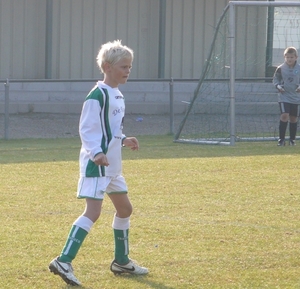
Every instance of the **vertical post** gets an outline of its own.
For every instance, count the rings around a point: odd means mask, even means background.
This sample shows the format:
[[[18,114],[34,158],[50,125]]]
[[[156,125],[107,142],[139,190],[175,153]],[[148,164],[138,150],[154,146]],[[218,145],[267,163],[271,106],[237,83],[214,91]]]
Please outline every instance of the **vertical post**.
[[[4,83],[5,89],[5,106],[4,111],[5,115],[4,122],[4,137],[7,141],[9,138],[9,81],[7,78],[5,85]]]
[[[173,89],[174,81],[172,77],[171,80],[169,84],[170,101],[170,134],[173,134],[174,132],[174,96]]]
[[[235,145],[235,58],[236,54],[235,47],[235,6],[231,1],[229,5],[230,13],[229,33],[230,41],[230,145]]]

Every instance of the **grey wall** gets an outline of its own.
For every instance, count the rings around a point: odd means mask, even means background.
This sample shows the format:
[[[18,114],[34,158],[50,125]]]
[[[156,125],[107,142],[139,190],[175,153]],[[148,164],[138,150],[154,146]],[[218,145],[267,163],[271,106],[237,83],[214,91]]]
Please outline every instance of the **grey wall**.
[[[0,0],[0,79],[92,79],[99,78],[99,72],[95,60],[99,48],[102,43],[116,39],[122,39],[123,43],[134,49],[135,55],[131,78],[140,79],[174,78],[195,79],[199,78],[209,51],[217,22],[229,1],[227,0]],[[264,75],[264,69],[266,41],[266,9],[253,8],[246,11],[238,10],[237,15],[242,18],[247,30],[237,29],[237,37],[243,40],[237,56],[239,60],[239,73],[249,76],[260,74]],[[164,28],[165,34],[163,42],[159,43],[160,27],[160,5],[161,1],[166,4],[165,24]],[[160,67],[163,62],[159,63],[159,47],[164,47],[163,76],[159,75]],[[261,55],[261,65],[251,66],[251,56]],[[252,25],[253,22],[263,21],[259,27]],[[223,50],[228,51],[227,45]]]
[[[135,52],[135,58],[131,78],[158,78],[159,27],[159,8],[160,0],[0,0],[0,79],[46,79],[46,69],[51,79],[84,79],[99,78],[99,72],[94,60],[101,44],[114,39],[122,39],[123,43],[133,48]],[[166,0],[165,53],[165,78],[198,78],[210,45],[215,25],[228,1],[224,0]],[[52,32],[48,37],[53,45],[46,46],[46,32],[47,6],[47,1],[52,4],[51,23],[48,23],[48,31]],[[49,51],[50,66],[46,67],[46,51]]]
[[[46,0],[0,0],[0,78],[32,79],[44,77],[45,63],[45,20]]]

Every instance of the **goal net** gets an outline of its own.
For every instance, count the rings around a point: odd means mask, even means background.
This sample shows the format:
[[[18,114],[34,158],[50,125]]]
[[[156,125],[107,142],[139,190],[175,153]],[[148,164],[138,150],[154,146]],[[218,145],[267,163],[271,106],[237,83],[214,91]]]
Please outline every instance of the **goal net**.
[[[174,142],[217,144],[227,144],[234,145],[236,141],[253,141],[278,140],[279,117],[278,94],[272,83],[272,77],[277,66],[284,61],[283,53],[285,48],[289,46],[300,48],[300,1],[230,1],[224,10],[216,26],[210,50],[197,86],[189,103],[185,114],[175,135]]]

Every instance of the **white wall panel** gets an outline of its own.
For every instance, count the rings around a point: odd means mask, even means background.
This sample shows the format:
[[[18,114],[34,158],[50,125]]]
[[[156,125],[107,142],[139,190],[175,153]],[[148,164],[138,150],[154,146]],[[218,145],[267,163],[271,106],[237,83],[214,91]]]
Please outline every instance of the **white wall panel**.
[[[123,43],[132,48],[135,54],[131,78],[157,78],[159,67],[158,61],[159,43],[159,6],[160,0],[52,0],[53,4],[52,19],[52,48],[50,57],[51,61],[50,71],[52,79],[82,79],[99,78],[99,72],[95,59],[101,44],[116,39],[122,39]],[[204,62],[210,47],[216,23],[228,1],[224,0],[166,0],[166,14],[165,65],[165,78],[199,78]],[[45,78],[46,0],[0,0],[0,78],[34,78],[41,79]]]
[[[135,57],[131,77],[138,78],[157,77],[158,63],[152,60],[158,58],[158,44],[157,42],[159,30],[158,21],[158,0],[105,0],[101,1],[97,0],[54,0],[53,20],[53,70],[52,77],[61,79],[88,78],[99,78],[99,72],[96,62],[96,56],[100,47],[103,43],[117,39],[121,39],[124,44],[132,48],[135,53]]]
[[[267,7],[238,7],[236,10],[236,53],[237,57],[236,64],[236,71],[237,75],[245,77],[253,77],[258,75],[264,78],[265,74],[266,51],[267,31],[266,23],[267,19]]]
[[[43,77],[45,68],[44,63],[45,39],[45,1],[31,0],[12,0],[6,1],[2,0],[0,3],[0,58],[1,62],[0,69],[0,78],[15,78],[17,79],[26,78],[30,79]]]
[[[11,63],[12,55],[11,51],[12,49],[12,39],[13,41],[12,32],[12,27],[13,27],[11,19],[12,9],[12,2],[10,1],[1,1],[0,4],[0,63],[1,61],[0,70],[0,77],[2,78],[6,78],[11,77],[12,73]]]
[[[167,0],[167,14],[166,33],[167,37],[166,42],[166,77],[183,78],[199,78],[203,65],[211,44],[215,26],[225,7],[229,2],[225,0],[213,0],[209,1],[205,0]]]

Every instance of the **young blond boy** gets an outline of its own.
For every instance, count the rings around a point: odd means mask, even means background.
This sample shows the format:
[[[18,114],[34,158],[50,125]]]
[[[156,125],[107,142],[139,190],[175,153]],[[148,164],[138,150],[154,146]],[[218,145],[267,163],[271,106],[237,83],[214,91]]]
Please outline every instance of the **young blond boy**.
[[[99,81],[86,97],[81,113],[79,125],[79,131],[82,144],[79,157],[80,171],[80,177],[78,182],[77,197],[86,199],[86,206],[82,215],[74,222],[61,254],[49,263],[49,270],[58,275],[69,285],[81,285],[74,274],[71,263],[76,256],[85,238],[100,215],[105,192],[109,196],[116,210],[112,225],[114,233],[115,247],[115,257],[111,264],[110,269],[114,274],[127,273],[142,275],[148,273],[148,269],[140,266],[129,259],[128,235],[132,210],[132,206],[127,194],[127,186],[122,173],[122,164],[121,147],[125,146],[135,150],[139,149],[138,140],[134,137],[126,137],[122,132],[125,109],[124,97],[118,88],[119,84],[126,83],[132,67],[133,51],[118,40],[102,45],[97,57],[97,63],[104,76],[103,81]]]
[[[287,47],[284,52],[284,56],[285,62],[277,67],[273,79],[273,83],[279,92],[278,100],[281,114],[280,118],[279,131],[279,135],[278,146],[285,146],[285,137],[287,126],[289,121],[290,138],[289,143],[291,145],[296,145],[295,141],[297,130],[298,110],[298,106],[300,103],[300,66],[297,62],[298,55],[296,47]]]

